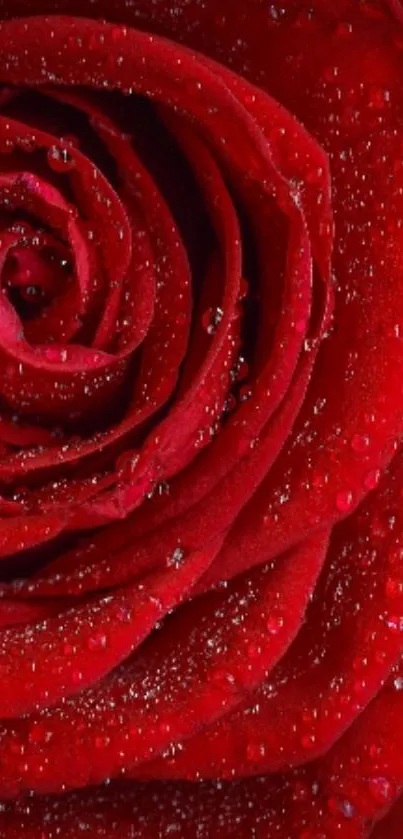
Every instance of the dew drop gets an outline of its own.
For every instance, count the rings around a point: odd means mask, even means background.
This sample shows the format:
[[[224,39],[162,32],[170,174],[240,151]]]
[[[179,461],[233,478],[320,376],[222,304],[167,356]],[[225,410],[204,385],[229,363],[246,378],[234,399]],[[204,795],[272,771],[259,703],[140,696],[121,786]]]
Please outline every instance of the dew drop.
[[[246,752],[246,756],[248,761],[255,763],[261,761],[264,756],[266,751],[264,743],[251,742],[247,745]]]
[[[338,37],[343,38],[350,36],[353,31],[353,25],[354,24],[350,23],[341,22],[337,24],[335,32]]]
[[[159,729],[161,733],[166,735],[170,733],[171,729],[171,725],[169,723],[165,722],[161,722],[159,726]]]
[[[352,665],[354,672],[358,672],[364,669],[368,666],[368,660],[366,657],[358,656],[353,659]]]
[[[132,479],[139,461],[139,454],[134,451],[130,451],[123,454],[119,455],[116,461],[116,468],[120,479],[124,481],[129,481]]]
[[[184,550],[178,546],[169,557],[167,561],[167,566],[176,568],[176,569],[180,568],[183,563],[184,558],[185,554]]]
[[[383,665],[387,656],[385,651],[380,649],[375,650],[375,655],[374,657],[377,664],[382,665]]]
[[[117,42],[126,38],[128,32],[127,27],[123,26],[114,26],[111,31],[111,35],[113,42]]]
[[[241,357],[238,362],[236,370],[236,380],[239,382],[243,381],[248,378],[249,372],[249,366],[245,359]]]
[[[328,802],[328,808],[330,812],[337,815],[337,814],[341,813],[345,818],[349,819],[353,818],[356,812],[354,807],[352,803],[348,800],[333,798],[329,798],[327,804]]]
[[[88,639],[87,646],[90,651],[99,651],[105,649],[107,645],[107,640],[106,635],[101,633],[92,636]]]
[[[347,512],[352,509],[353,503],[353,493],[349,490],[343,490],[338,492],[336,496],[336,507],[339,512]]]
[[[21,756],[24,754],[25,750],[25,746],[23,743],[19,742],[11,742],[10,747],[9,746],[10,750],[11,753],[16,755]]]
[[[239,390],[239,399],[242,403],[250,399],[252,395],[252,391],[250,387],[246,385],[243,385]]]
[[[369,91],[369,104],[373,109],[378,110],[383,110],[390,101],[390,91],[386,89],[376,86],[372,86]]]
[[[403,632],[403,617],[399,616],[391,616],[387,619],[386,624],[387,626],[393,634],[398,634]]]
[[[301,717],[304,723],[308,724],[312,724],[313,721],[318,718],[318,710],[319,709],[315,708],[311,710],[306,709],[302,712]]]
[[[273,616],[268,619],[266,623],[266,627],[269,633],[274,635],[278,633],[282,629],[284,625],[284,618],[280,616]]]
[[[371,490],[375,489],[379,482],[381,475],[380,470],[370,470],[365,476],[363,481],[365,489]]]
[[[247,648],[247,654],[249,659],[253,660],[258,658],[261,654],[262,650],[261,646],[258,645],[253,643],[250,643]]]
[[[315,746],[316,739],[314,734],[307,734],[302,737],[300,742],[301,742],[302,747],[307,750],[311,749]]]
[[[307,785],[300,781],[296,781],[293,790],[292,797],[294,801],[305,801],[309,798],[310,792],[309,794],[309,789]]]
[[[71,170],[74,166],[74,161],[68,149],[55,145],[54,145],[48,150],[47,157],[49,166],[54,171],[58,173],[64,173]]]
[[[35,135],[29,136],[23,136],[16,139],[17,145],[24,151],[28,153],[34,152],[36,150],[37,146]]]
[[[394,797],[395,791],[394,785],[385,777],[375,777],[370,779],[368,785],[371,796],[376,803],[383,804],[389,801]]]
[[[368,449],[370,445],[370,439],[368,435],[355,434],[351,440],[351,449],[358,454],[365,453]]]
[[[118,620],[123,623],[130,623],[132,619],[132,611],[126,606],[120,606],[118,610],[116,615],[117,619]]]
[[[217,669],[212,672],[212,680],[220,687],[227,691],[230,690],[232,693],[236,688],[235,679],[233,675],[227,671],[221,669]]]
[[[323,72],[323,77],[326,82],[331,83],[336,83],[339,73],[339,69],[336,65],[332,65],[325,68]]]
[[[219,306],[214,309],[210,308],[205,311],[202,317],[202,325],[209,335],[214,335],[223,317],[224,312]]]

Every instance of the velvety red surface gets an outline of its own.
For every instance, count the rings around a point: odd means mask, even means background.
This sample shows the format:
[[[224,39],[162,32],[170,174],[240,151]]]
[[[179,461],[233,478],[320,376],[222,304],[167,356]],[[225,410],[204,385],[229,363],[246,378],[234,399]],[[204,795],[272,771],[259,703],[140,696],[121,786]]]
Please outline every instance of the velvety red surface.
[[[403,390],[403,9],[399,0],[243,0],[36,0],[0,0],[0,800],[0,836],[12,839],[140,838],[393,839],[403,835],[403,511]]]

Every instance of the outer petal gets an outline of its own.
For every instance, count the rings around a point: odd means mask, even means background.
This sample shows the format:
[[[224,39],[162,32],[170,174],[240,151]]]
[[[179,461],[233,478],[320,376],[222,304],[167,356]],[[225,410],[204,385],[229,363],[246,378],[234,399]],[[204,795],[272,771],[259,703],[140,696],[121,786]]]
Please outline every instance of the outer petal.
[[[326,553],[327,533],[291,552],[273,571],[270,567],[257,569],[222,592],[211,593],[178,611],[134,658],[90,690],[31,717],[5,724],[0,731],[0,794],[7,797],[28,789],[45,792],[98,783],[158,754],[171,743],[191,734],[240,702],[284,652],[297,632]],[[172,605],[178,602],[178,588],[183,587],[183,576],[194,577],[211,558],[211,554],[188,559],[182,567],[172,567],[169,575],[152,575],[149,584],[106,599],[98,613],[93,605],[89,623],[78,622],[76,634],[60,634],[51,657],[56,668],[58,648],[66,644],[70,666],[50,671],[46,687],[52,700],[57,689],[64,695],[72,692],[68,680],[72,678],[76,688],[96,679],[105,668],[105,658],[109,669],[134,646],[134,641]],[[5,694],[2,702],[21,712],[21,702],[41,703],[42,694],[29,686],[39,669],[43,684],[45,650],[38,650],[35,674],[29,676],[28,693],[15,685],[17,674],[11,673],[11,699]],[[38,645],[35,626],[32,632],[34,651]],[[114,618],[104,626],[109,611]],[[66,756],[62,762],[57,759],[61,752]],[[21,650],[18,637],[14,649]],[[76,672],[83,674],[77,684]]]
[[[202,778],[230,778],[276,771],[311,760],[327,751],[351,724],[379,691],[401,652],[400,617],[403,608],[403,581],[400,546],[403,463],[400,454],[380,485],[355,515],[338,527],[333,536],[327,561],[315,590],[314,599],[295,642],[278,666],[269,672],[258,688],[232,713],[222,717],[215,725],[202,731],[178,750],[173,748],[166,758],[146,766],[147,777]]]
[[[4,688],[0,701],[0,713],[2,717],[16,717],[35,708],[50,707],[58,701],[95,683],[129,655],[153,629],[156,623],[182,600],[185,592],[193,587],[197,580],[214,558],[222,542],[219,536],[203,549],[189,554],[179,568],[169,567],[150,575],[144,582],[118,590],[111,596],[103,596],[81,603],[66,611],[50,608],[42,621],[9,628],[0,632],[0,671],[4,677]]]

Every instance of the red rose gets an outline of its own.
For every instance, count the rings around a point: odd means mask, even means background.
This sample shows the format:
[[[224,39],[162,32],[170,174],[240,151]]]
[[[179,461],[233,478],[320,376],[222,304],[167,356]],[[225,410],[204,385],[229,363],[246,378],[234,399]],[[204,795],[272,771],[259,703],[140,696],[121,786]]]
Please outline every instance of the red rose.
[[[403,11],[399,0],[288,0],[271,4],[261,0],[174,0],[81,0],[36,0],[34,18],[29,0],[0,0],[0,270],[0,551],[2,566],[0,593],[0,837],[44,839],[87,837],[314,839],[393,839],[401,836],[403,772],[403,536],[403,463],[399,448],[403,427],[403,97]]]

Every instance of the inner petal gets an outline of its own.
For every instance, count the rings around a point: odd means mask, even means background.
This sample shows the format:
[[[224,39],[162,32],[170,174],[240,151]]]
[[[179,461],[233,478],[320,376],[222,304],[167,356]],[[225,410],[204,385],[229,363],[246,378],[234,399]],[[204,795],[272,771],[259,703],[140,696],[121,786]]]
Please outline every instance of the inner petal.
[[[58,294],[62,290],[68,279],[71,271],[67,248],[61,245],[60,249],[40,248],[32,247],[32,242],[25,247],[18,245],[10,250],[4,266],[2,281],[4,287],[7,291],[8,296],[23,321],[28,321],[40,316],[43,310]]]

